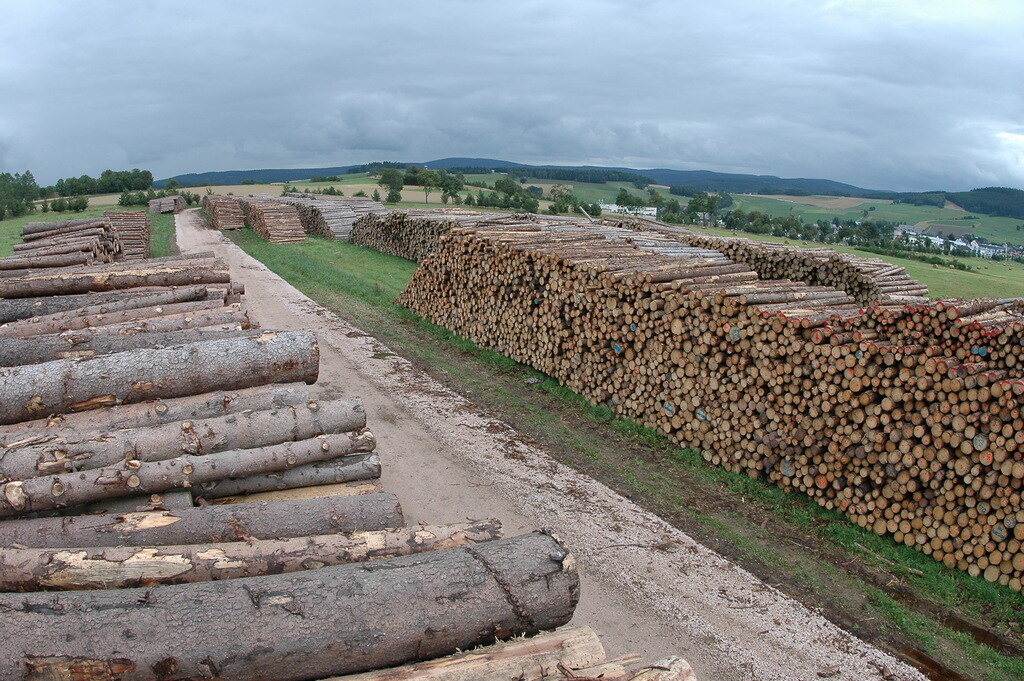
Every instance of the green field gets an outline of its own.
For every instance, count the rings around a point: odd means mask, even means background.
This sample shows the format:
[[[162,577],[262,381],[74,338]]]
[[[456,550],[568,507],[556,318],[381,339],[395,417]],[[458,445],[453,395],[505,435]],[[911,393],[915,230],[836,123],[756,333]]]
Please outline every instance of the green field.
[[[703,458],[628,420],[616,418],[606,407],[595,407],[548,377],[419,318],[392,302],[415,271],[415,263],[351,244],[314,238],[298,244],[269,244],[245,229],[228,234],[229,238],[310,297],[389,346],[543,447],[555,458],[607,484],[663,518],[859,636],[893,652],[921,651],[969,678],[1015,681],[1024,675],[1024,661],[981,644],[946,623],[953,612],[1016,640],[1024,626],[1024,596],[942,565],[919,552],[857,526],[799,494],[789,494],[767,482],[728,472],[703,463]]]
[[[891,221],[914,225],[925,223],[935,223],[972,231],[975,235],[984,237],[992,242],[1024,245],[1024,231],[1016,229],[1024,220],[978,215],[969,220],[959,219],[972,214],[956,209],[893,203],[886,200],[868,200],[858,206],[842,210],[837,210],[779,199],[741,194],[733,194],[733,207],[748,212],[756,210],[774,217],[783,217],[793,214],[810,223],[820,219],[831,220],[834,216],[844,220],[862,220],[866,210],[870,219]],[[946,234],[949,228],[939,227],[938,231]],[[835,197],[815,197],[827,199]]]

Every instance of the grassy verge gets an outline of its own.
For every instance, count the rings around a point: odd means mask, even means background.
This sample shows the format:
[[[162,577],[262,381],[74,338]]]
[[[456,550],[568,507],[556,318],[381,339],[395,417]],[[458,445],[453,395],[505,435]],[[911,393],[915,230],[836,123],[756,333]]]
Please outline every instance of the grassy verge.
[[[175,240],[174,214],[152,214],[150,218],[151,227],[150,240],[151,257],[163,257],[179,253]]]
[[[1024,659],[997,650],[957,631],[957,622],[966,619],[1021,645],[1024,628],[1024,596],[947,568],[919,553],[862,529],[800,495],[788,494],[769,484],[706,465],[697,452],[683,450],[656,433],[589,403],[548,377],[420,319],[391,302],[414,272],[416,264],[345,243],[313,239],[303,244],[271,245],[244,231],[229,234],[244,249],[308,295],[340,314],[542,445],[553,456],[619,491],[858,635],[903,657],[927,655],[968,677],[1001,681],[1024,678]]]

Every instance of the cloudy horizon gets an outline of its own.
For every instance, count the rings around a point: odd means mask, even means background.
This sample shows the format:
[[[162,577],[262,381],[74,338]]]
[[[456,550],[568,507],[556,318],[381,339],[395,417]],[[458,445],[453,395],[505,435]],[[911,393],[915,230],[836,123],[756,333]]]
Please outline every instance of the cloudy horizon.
[[[961,190],[994,185],[1024,188],[1024,51],[1017,46],[1024,23],[1024,3],[874,0],[691,3],[658,1],[534,2],[495,5],[452,0],[429,3],[306,2],[293,6],[260,2],[67,3],[3,0],[0,33],[0,171],[32,170],[40,183],[110,169],[147,168],[160,178],[194,171],[341,166],[378,160],[425,161],[446,157],[488,157],[522,163],[670,168],[832,179],[868,188],[904,190]]]

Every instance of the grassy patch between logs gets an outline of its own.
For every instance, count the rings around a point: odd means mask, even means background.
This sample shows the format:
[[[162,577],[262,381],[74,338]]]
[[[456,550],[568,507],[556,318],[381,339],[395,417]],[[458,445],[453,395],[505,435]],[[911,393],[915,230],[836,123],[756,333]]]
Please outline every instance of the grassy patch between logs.
[[[706,464],[697,452],[682,449],[655,432],[591,404],[548,377],[419,318],[392,302],[416,269],[415,263],[346,243],[314,239],[299,244],[273,245],[245,230],[228,234],[236,243],[303,292],[370,334],[543,446],[555,458],[599,480],[660,516],[855,634],[906,659],[930,659],[968,678],[1008,681],[1024,678],[1024,657],[999,646],[1005,643],[1024,648],[1024,595],[943,566],[919,552],[858,527],[804,497]],[[954,675],[933,674],[933,678],[954,679]]]
[[[151,225],[150,242],[151,257],[163,257],[179,253],[176,243],[175,236],[174,215],[168,214],[151,214],[150,219]]]

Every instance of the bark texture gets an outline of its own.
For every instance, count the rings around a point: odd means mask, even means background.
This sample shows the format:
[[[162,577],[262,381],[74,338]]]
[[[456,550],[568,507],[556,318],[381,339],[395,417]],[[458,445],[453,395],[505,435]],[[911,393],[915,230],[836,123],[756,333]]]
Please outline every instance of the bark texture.
[[[6,338],[29,337],[81,329],[119,324],[154,318],[183,314],[196,314],[213,311],[225,307],[223,300],[213,299],[196,300],[134,307],[106,312],[92,312],[87,309],[76,310],[13,322],[0,327],[0,337]],[[92,306],[101,310],[104,306]]]
[[[70,430],[82,431],[153,427],[161,424],[192,419],[206,419],[249,410],[262,410],[274,407],[305,404],[310,401],[308,389],[305,383],[263,385],[232,391],[217,391],[172,399],[165,399],[111,407],[78,413],[67,413],[47,418],[0,426],[0,444],[4,445],[26,437]]]
[[[366,426],[366,416],[360,399],[348,399],[323,402],[311,401],[300,405],[274,407],[266,410],[241,412],[202,420],[187,420],[144,428],[44,434],[9,442],[0,449],[0,476],[12,480],[22,480],[36,476],[111,466],[123,460],[160,461],[183,455],[200,455],[226,451],[258,448],[290,441],[300,441],[324,434],[356,431]]]
[[[191,492],[186,490],[169,490],[161,493],[109,499],[82,507],[82,513],[111,515],[159,510],[174,510],[190,508],[195,506]]]
[[[161,398],[171,398],[214,391],[236,389],[276,382],[315,381],[318,375],[319,351],[314,333],[307,331],[267,332],[253,339],[237,338],[197,343],[163,349],[140,349],[81,361],[61,360],[35,365],[0,368],[0,392],[5,398],[0,404],[0,423],[13,423],[68,411],[76,411]]]
[[[108,269],[95,272],[65,272],[50,270],[38,273],[0,279],[0,298],[17,298],[50,295],[60,295],[124,289],[142,286],[180,286],[230,281],[227,264],[219,259],[207,264],[193,264],[189,261],[158,263],[148,261],[144,264],[124,264],[117,270]]]
[[[299,466],[277,472],[254,475],[245,478],[227,479],[197,485],[194,489],[194,493],[197,498],[214,498],[238,496],[263,492],[376,479],[380,477],[381,471],[379,456],[365,457],[347,457]]]
[[[696,681],[696,676],[691,667],[684,659],[677,657],[671,657],[659,661],[642,669],[632,677],[630,681]]]
[[[35,548],[58,548],[133,545],[147,546],[242,541],[252,538],[265,539],[384,529],[405,525],[397,499],[393,494],[384,493],[352,497],[303,499],[204,506],[181,510],[132,513],[112,517],[90,516],[69,516],[49,518],[17,519],[0,522],[0,546],[19,546]]]
[[[0,594],[0,608],[19,624],[0,629],[0,678],[68,678],[67,666],[84,659],[119,667],[119,681],[149,681],[216,677],[220,681],[298,681],[395,665],[450,654],[506,636],[529,634],[559,626],[570,620],[578,598],[579,578],[565,549],[549,535],[534,533],[514,538],[367,563],[327,567],[297,573],[162,587],[62,593],[57,600],[51,593]]]
[[[533,637],[503,642],[437,659],[391,668],[323,680],[323,681],[547,681],[567,678],[558,667],[574,671],[597,665],[606,660],[606,653],[596,633],[589,626],[541,633]]]
[[[357,452],[371,451],[376,444],[371,432],[364,432],[329,435],[254,449],[235,450],[203,455],[187,455],[165,460],[147,462],[130,459],[117,465],[74,473],[48,475],[0,484],[0,518],[8,518],[39,511],[76,506],[111,498],[146,493],[156,493],[228,478],[240,478],[276,471]]]
[[[208,291],[204,286],[186,286],[184,287],[169,287],[161,290],[141,289],[132,289],[103,293],[94,293],[74,295],[55,295],[32,298],[0,299],[0,323],[8,323],[13,321],[95,306],[127,304],[140,300],[153,301],[149,304],[162,304],[197,299],[192,296],[198,291]]]
[[[112,589],[202,582],[296,572],[330,566],[408,555],[494,540],[500,537],[501,525],[496,519],[482,522],[321,535],[295,538],[171,546],[50,549],[0,549],[0,591],[15,591]]]
[[[263,331],[242,328],[242,314],[238,313],[239,323],[226,326],[205,326],[174,331],[119,334],[113,334],[100,329],[86,329],[26,338],[0,338],[0,366],[14,366],[39,363],[63,359],[87,359],[96,356],[143,348],[162,348],[204,341],[238,337],[254,338]]]

